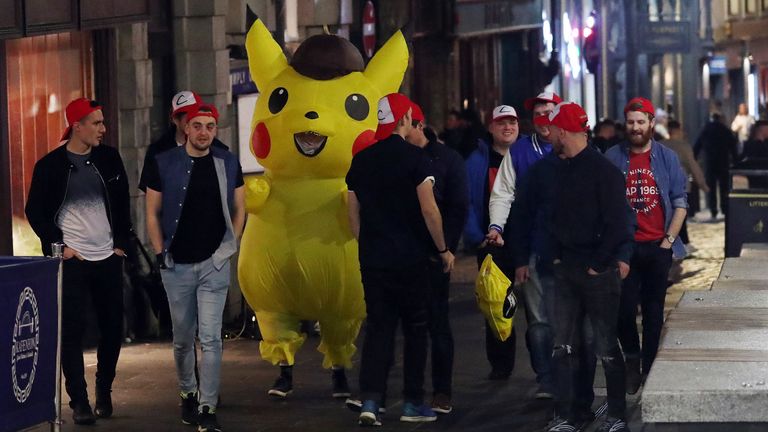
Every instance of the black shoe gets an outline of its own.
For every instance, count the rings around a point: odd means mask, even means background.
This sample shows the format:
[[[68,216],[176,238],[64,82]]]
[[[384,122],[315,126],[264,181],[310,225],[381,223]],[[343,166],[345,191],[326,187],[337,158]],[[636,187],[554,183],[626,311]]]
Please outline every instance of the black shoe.
[[[211,411],[210,406],[203,406],[202,411],[199,415],[199,423],[198,432],[222,432],[222,427],[218,424],[216,416],[215,411]]]
[[[560,417],[555,417],[546,427],[545,432],[581,432],[584,427],[584,423],[580,421],[576,420],[570,420],[564,419]]]
[[[75,403],[76,402],[70,402],[70,406],[73,410],[73,420],[75,424],[80,425],[91,425],[95,423],[96,419],[92,411],[90,404],[87,401]]]
[[[347,398],[351,396],[351,392],[349,387],[344,369],[332,369],[332,383],[333,387],[332,396],[334,398]]]
[[[292,366],[281,366],[281,373],[270,390],[268,391],[268,395],[279,398],[286,398],[292,391]]]
[[[198,424],[199,418],[197,392],[181,393],[181,420],[183,424],[191,425]]]
[[[505,369],[501,369],[493,368],[491,372],[489,373],[488,378],[490,380],[508,380],[511,374],[511,371]]]
[[[642,377],[640,369],[640,358],[627,358],[626,361],[626,376],[625,374],[626,392],[628,394],[633,395],[637,393],[641,385],[642,381]]]
[[[96,416],[100,418],[108,418],[112,416],[113,412],[113,408],[111,396],[111,390],[103,390],[101,391],[97,390],[97,394],[96,399],[94,410]]]

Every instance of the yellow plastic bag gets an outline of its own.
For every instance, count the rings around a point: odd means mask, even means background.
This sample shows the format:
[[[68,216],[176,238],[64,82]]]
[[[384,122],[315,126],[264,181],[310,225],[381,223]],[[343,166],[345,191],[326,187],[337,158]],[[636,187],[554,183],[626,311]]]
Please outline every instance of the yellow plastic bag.
[[[517,299],[512,290],[513,284],[493,261],[492,255],[488,254],[482,264],[475,283],[475,290],[478,306],[487,320],[494,335],[498,340],[505,341],[511,334],[513,326],[514,315],[517,308]]]

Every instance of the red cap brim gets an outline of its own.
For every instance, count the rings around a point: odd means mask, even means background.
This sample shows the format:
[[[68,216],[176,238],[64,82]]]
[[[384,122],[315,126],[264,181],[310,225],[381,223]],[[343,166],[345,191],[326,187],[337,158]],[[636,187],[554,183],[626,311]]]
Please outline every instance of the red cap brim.
[[[68,139],[71,133],[71,126],[68,126],[64,131],[61,137],[59,142],[64,141]]]
[[[388,138],[393,132],[396,126],[397,122],[394,122],[389,124],[379,124],[376,130],[374,138],[378,141]]]

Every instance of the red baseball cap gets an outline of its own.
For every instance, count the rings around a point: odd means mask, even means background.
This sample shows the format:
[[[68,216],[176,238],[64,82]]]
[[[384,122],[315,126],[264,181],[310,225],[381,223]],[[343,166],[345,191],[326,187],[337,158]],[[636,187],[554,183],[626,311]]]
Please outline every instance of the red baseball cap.
[[[191,110],[187,111],[186,110],[188,117],[187,117],[190,122],[193,118],[201,116],[212,117],[218,124],[219,114],[215,106],[207,104],[201,104],[194,106]]]
[[[405,95],[397,93],[391,93],[381,98],[378,103],[378,126],[375,135],[375,140],[383,140],[391,135],[400,119],[407,113],[409,108],[412,108],[413,102]]]
[[[78,122],[91,113],[102,109],[98,102],[85,98],[79,98],[70,102],[65,109],[65,113],[68,126],[64,131],[60,140],[61,141],[65,141],[70,137],[72,124]]]
[[[172,117],[180,113],[187,113],[203,103],[201,97],[192,91],[184,90],[173,96],[172,100],[171,115]]]
[[[414,102],[412,102],[412,119],[415,121],[423,122],[425,121],[425,117],[422,110],[419,105]]]
[[[552,92],[541,92],[538,96],[526,99],[524,103],[525,110],[532,111],[534,107],[537,103],[553,103],[556,105],[562,102],[562,100],[556,93]]]
[[[589,130],[587,114],[581,106],[573,102],[560,102],[549,116],[541,116],[534,118],[534,124],[541,126],[546,126],[553,125],[572,133],[585,132]]]
[[[625,106],[624,111],[625,117],[628,112],[633,111],[643,112],[648,113],[651,117],[655,117],[655,109],[651,101],[645,98],[641,97],[635,97],[630,100]]]

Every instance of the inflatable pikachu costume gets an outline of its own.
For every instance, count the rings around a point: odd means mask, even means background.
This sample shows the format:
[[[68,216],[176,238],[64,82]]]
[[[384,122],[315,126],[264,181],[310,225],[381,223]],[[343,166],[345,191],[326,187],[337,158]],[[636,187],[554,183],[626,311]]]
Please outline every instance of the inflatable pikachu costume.
[[[249,213],[241,245],[238,273],[244,296],[255,312],[263,338],[259,349],[264,360],[285,366],[294,365],[294,355],[307,337],[300,332],[300,320],[319,320],[321,327],[321,340],[318,350],[324,354],[323,367],[350,367],[356,338],[365,313],[357,244],[350,231],[347,215],[345,178],[354,152],[372,144],[377,122],[377,102],[381,96],[398,90],[408,64],[408,49],[402,33],[398,32],[381,48],[366,67],[358,50],[347,40],[331,35],[312,36],[299,46],[290,63],[261,20],[257,20],[248,33],[246,43],[251,75],[260,92],[252,122],[251,150],[265,169],[265,175],[246,178],[246,206]]]

